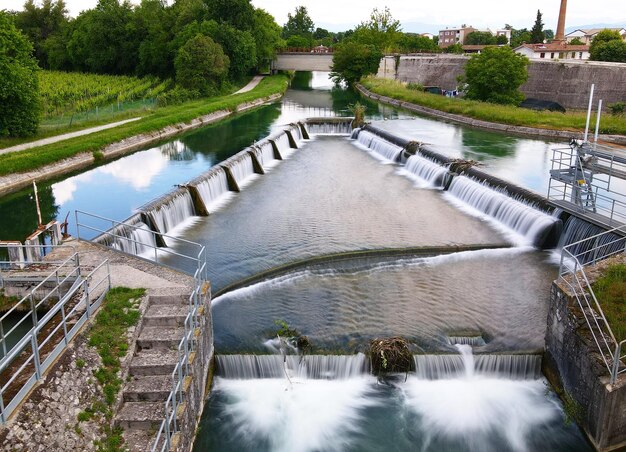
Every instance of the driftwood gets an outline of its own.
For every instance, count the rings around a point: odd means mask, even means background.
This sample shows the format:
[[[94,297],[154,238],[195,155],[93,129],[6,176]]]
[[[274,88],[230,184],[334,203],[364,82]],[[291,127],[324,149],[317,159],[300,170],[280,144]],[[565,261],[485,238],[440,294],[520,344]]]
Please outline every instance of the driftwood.
[[[369,352],[372,370],[374,374],[380,376],[384,374],[395,373],[406,373],[414,370],[414,363],[413,356],[409,348],[409,344],[407,340],[401,337],[394,337],[390,338],[378,338],[370,341],[370,347]]]
[[[474,166],[479,166],[482,164],[479,162],[474,160],[454,159],[450,165],[450,170],[454,172],[461,173],[469,169]]]

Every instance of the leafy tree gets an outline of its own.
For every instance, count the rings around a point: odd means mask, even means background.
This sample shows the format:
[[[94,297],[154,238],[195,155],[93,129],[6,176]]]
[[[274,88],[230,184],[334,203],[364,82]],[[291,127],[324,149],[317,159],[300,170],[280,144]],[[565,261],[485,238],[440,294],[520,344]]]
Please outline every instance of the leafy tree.
[[[443,49],[444,54],[445,53],[456,54],[463,54],[464,52],[461,44],[460,43],[456,43],[448,46]]]
[[[528,79],[527,67],[529,60],[524,56],[516,53],[509,47],[486,47],[483,52],[472,56],[466,64],[464,81],[467,85],[466,98],[502,104],[518,104],[525,98],[518,88]]]
[[[135,72],[137,61],[140,41],[133,20],[133,6],[126,0],[120,4],[118,0],[99,0],[97,6],[93,9],[85,11],[77,17],[71,37],[68,43],[68,53],[73,64],[76,69],[90,72],[116,74],[129,74]]]
[[[245,31],[239,30],[224,23],[220,24],[212,20],[201,23],[201,32],[205,35],[211,37],[214,41],[222,46],[225,54],[229,57],[230,63],[229,75],[231,79],[237,80],[248,74],[251,70],[257,66],[256,43],[252,35],[249,31]]]
[[[207,6],[209,20],[214,20],[219,23],[226,23],[237,29],[245,31],[251,30],[253,24],[254,8],[249,0],[203,0]]]
[[[531,43],[543,43],[545,39],[545,34],[543,30],[542,14],[538,9],[536,20],[531,30]]]
[[[293,17],[289,12],[287,21],[282,30],[283,38],[287,39],[292,36],[297,35],[306,38],[310,41],[313,39],[314,23],[309,15],[306,7],[302,6],[296,7]]]
[[[330,32],[328,30],[321,28],[317,27],[319,28],[316,28],[313,34],[313,36],[316,40],[320,40],[331,36]]]
[[[38,68],[36,60],[32,57],[33,47],[26,37],[15,27],[13,21],[7,13],[0,11],[0,81],[0,136],[27,136],[35,133],[38,125],[40,108],[38,79],[37,74]]]
[[[35,55],[41,67],[48,68],[48,55],[46,43],[48,39],[54,37],[57,41],[63,36],[64,28],[68,22],[68,14],[64,0],[43,0],[42,5],[38,7],[33,0],[27,0],[24,4],[23,10],[15,14],[15,23],[30,40],[34,44]]]
[[[550,42],[550,41],[554,40],[555,35],[553,30],[549,29],[545,29],[547,30],[544,30],[545,39]]]
[[[293,35],[288,38],[286,42],[286,46],[290,48],[307,48],[311,46],[311,40],[308,38],[303,36],[297,35]]]
[[[372,45],[381,51],[388,52],[396,49],[398,42],[401,37],[401,29],[400,22],[394,19],[389,9],[386,6],[383,11],[379,11],[376,7],[372,12],[368,21],[364,22],[357,26],[351,38],[355,41],[362,44]]]
[[[173,60],[167,47],[173,37],[172,33],[175,23],[175,18],[172,9],[166,8],[160,0],[142,0],[141,5],[135,9],[134,16],[135,27],[141,37],[138,51],[139,57],[137,67],[137,74],[142,75],[152,74],[164,78],[174,76]]]
[[[362,44],[352,41],[348,41],[337,46],[333,56],[333,64],[330,75],[337,84],[344,80],[348,85],[352,85],[360,80],[363,76],[377,72],[382,54],[377,48],[371,45]]]
[[[176,77],[176,81],[184,88],[196,92],[201,95],[208,95],[215,94],[220,88],[228,73],[229,65],[229,59],[224,53],[221,46],[208,37],[201,34],[200,33],[186,42],[179,50],[175,59]]]
[[[262,9],[256,9],[254,13],[254,18],[251,32],[256,44],[256,48],[257,62],[258,66],[268,65],[275,55],[277,49],[285,47],[285,43],[281,37],[281,28],[275,21],[274,17]]]
[[[515,48],[525,43],[532,43],[532,36],[530,32],[525,28],[521,29],[512,29],[510,46],[513,48]]]
[[[201,0],[176,0],[172,7],[173,13],[176,18],[173,32],[176,34],[180,32],[184,27],[194,22],[200,23],[208,18],[208,9],[206,4]]]
[[[584,42],[578,37],[576,37],[570,41],[569,44],[574,45],[584,45]]]
[[[605,29],[596,34],[590,46],[590,59],[598,61],[621,62],[626,62],[626,42],[622,41],[621,35],[615,30]]]
[[[470,33],[466,36],[464,44],[469,45],[496,45],[497,41],[496,37],[489,32],[474,31]]]
[[[506,36],[501,34],[496,37],[496,44],[499,45],[505,45],[509,43],[507,38]]]
[[[433,40],[426,37],[414,34],[408,33],[403,33],[398,41],[398,50],[403,53],[419,52],[423,51],[427,51],[431,52],[439,50],[437,45]]]

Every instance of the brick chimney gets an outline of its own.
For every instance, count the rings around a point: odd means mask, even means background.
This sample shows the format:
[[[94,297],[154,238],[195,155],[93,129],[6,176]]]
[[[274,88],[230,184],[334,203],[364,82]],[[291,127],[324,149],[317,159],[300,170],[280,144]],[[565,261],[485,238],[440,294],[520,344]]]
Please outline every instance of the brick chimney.
[[[565,35],[565,24],[566,14],[567,0],[561,0],[560,10],[559,15],[557,28],[554,40],[553,42],[557,43],[566,44]]]

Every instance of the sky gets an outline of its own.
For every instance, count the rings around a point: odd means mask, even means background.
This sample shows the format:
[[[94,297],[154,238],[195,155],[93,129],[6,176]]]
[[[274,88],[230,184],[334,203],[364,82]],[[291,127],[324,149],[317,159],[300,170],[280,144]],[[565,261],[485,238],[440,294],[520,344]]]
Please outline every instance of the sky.
[[[449,0],[441,4],[431,1],[389,0],[251,0],[254,5],[271,13],[280,25],[286,22],[288,13],[294,11],[296,6],[306,6],[311,17],[317,26],[334,31],[343,31],[351,28],[363,21],[367,20],[373,8],[383,9],[387,5],[390,9],[393,17],[401,21],[405,32],[435,32],[446,27],[454,27],[465,24],[480,28],[502,28],[506,22],[516,28],[531,28],[535,20],[537,9],[542,10],[545,29],[555,29],[561,0],[472,0]],[[603,24],[617,25],[626,27],[626,6],[624,0],[568,0],[567,29],[582,25]],[[94,7],[98,0],[65,0],[71,15],[76,16],[80,11]],[[23,0],[0,0],[0,9],[20,10],[23,4]],[[136,4],[140,0],[131,0]]]

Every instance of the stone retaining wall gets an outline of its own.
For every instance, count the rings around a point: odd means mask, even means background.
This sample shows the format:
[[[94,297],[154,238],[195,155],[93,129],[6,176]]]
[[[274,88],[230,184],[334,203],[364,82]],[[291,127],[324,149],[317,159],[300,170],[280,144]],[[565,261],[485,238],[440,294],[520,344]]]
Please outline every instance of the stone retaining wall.
[[[595,447],[601,451],[615,450],[626,446],[626,377],[622,376],[615,385],[610,385],[608,371],[597,355],[597,347],[586,334],[587,326],[575,300],[557,281],[552,284],[548,314],[545,353],[543,363],[543,371],[554,387],[562,390],[574,401],[574,405],[579,411],[580,417],[577,421]]]

